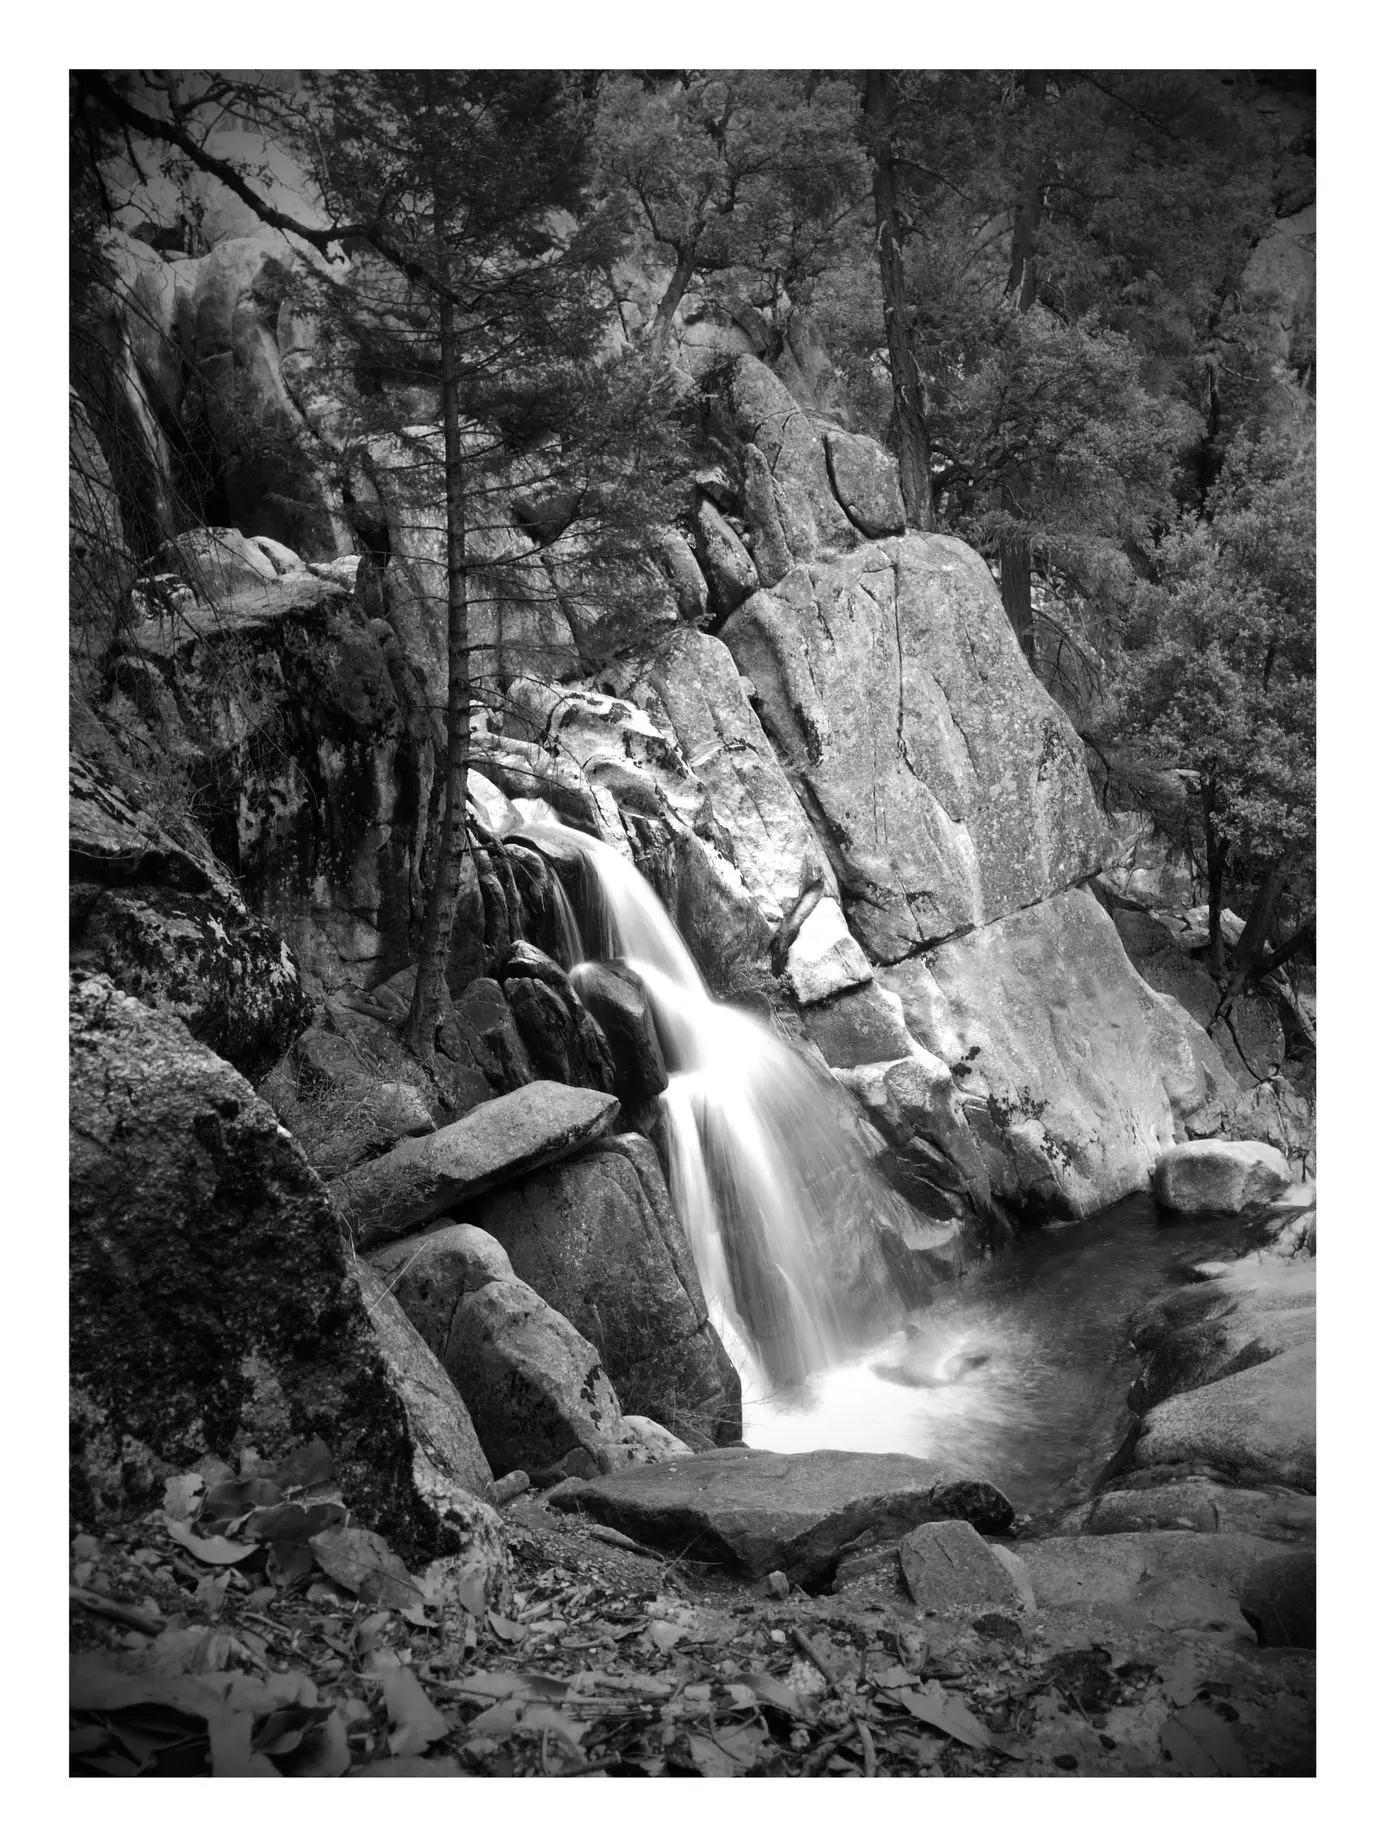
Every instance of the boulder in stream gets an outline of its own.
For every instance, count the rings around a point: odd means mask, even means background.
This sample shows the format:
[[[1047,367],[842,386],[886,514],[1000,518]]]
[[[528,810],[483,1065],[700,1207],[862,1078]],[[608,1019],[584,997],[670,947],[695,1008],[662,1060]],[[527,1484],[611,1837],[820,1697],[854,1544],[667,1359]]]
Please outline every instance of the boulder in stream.
[[[1274,1200],[1292,1184],[1292,1175],[1283,1153],[1265,1142],[1211,1139],[1192,1142],[1170,1149],[1160,1157],[1154,1169],[1154,1192],[1159,1204],[1167,1210],[1186,1213],[1233,1213]]]

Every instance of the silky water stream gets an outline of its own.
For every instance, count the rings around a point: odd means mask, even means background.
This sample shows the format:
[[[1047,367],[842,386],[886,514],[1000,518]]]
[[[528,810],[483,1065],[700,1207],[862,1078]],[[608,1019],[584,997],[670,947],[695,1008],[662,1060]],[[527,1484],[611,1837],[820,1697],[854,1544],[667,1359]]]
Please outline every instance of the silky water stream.
[[[852,1238],[843,1228],[871,1216],[899,1227],[909,1209],[871,1170],[841,1122],[831,1086],[765,1023],[712,999],[682,938],[643,876],[613,848],[558,822],[541,803],[525,803],[518,835],[559,862],[580,863],[585,901],[573,910],[557,882],[561,949],[578,992],[592,961],[621,962],[644,983],[671,1077],[663,1098],[672,1198],[691,1243],[712,1319],[742,1377],[745,1442],[782,1452],[827,1448],[919,1454],[946,1470],[991,1479],[1026,1513],[1063,1504],[1087,1491],[1130,1423],[1124,1399],[1137,1367],[1124,1332],[1129,1314],[1192,1262],[1227,1253],[1228,1221],[1165,1218],[1146,1195],[1134,1195],[1088,1220],[1033,1233],[971,1274],[940,1288],[928,1308],[906,1311],[872,1238]]]

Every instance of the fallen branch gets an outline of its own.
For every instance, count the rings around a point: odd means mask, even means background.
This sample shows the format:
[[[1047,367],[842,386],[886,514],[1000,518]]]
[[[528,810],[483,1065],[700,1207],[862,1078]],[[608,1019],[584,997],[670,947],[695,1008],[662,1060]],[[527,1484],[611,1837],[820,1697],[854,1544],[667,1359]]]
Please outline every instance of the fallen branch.
[[[95,1617],[118,1624],[150,1637],[158,1636],[165,1627],[163,1619],[155,1620],[128,1606],[75,1586],[69,1586],[70,1604]]]
[[[663,1555],[634,1541],[616,1530],[600,1524],[590,1524],[586,1530],[589,1536],[606,1544],[643,1557],[659,1560]]]

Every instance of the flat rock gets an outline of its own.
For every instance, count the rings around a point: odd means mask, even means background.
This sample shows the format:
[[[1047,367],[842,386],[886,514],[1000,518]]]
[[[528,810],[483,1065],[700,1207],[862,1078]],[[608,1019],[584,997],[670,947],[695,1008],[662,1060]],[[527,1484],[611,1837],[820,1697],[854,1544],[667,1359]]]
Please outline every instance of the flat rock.
[[[1235,1532],[1289,1542],[1312,1540],[1316,1531],[1316,1497],[1286,1490],[1241,1489],[1207,1477],[1196,1476],[1142,1487],[1114,1487],[1063,1518],[1060,1531],[1069,1535],[1152,1531]]]
[[[1179,1627],[1179,1611],[1202,1611],[1188,1626],[1207,1626],[1202,1617],[1220,1623],[1225,1598],[1238,1599],[1265,1561],[1293,1557],[1296,1547],[1244,1533],[1165,1532],[1054,1538],[1017,1544],[1014,1549],[1028,1569],[1040,1610],[1097,1605],[1136,1605],[1159,1627]],[[1189,1588],[1194,1582],[1219,1595],[1209,1596]],[[1235,1628],[1234,1608],[1227,1624]]]
[[[967,1618],[989,1612],[1013,1613],[1023,1606],[1015,1578],[967,1520],[946,1520],[921,1525],[905,1536],[899,1547],[899,1563],[911,1598],[925,1614]]]
[[[930,1521],[968,1521],[980,1531],[1004,1532],[1013,1521],[1013,1509],[1000,1491],[987,1482],[949,1479],[915,1456],[825,1450],[788,1454],[734,1448],[674,1459],[600,1480],[562,1484],[550,1498],[554,1507],[584,1512],[642,1542],[690,1556],[735,1566],[755,1579],[777,1569],[808,1588],[823,1582],[848,1546],[856,1550],[897,1538]]]
[[[1159,1158],[1154,1171],[1154,1192],[1159,1204],[1167,1210],[1190,1213],[1240,1212],[1248,1207],[1272,1201],[1292,1184],[1292,1175],[1284,1155],[1265,1142],[1210,1139],[1188,1143],[1167,1151]]]
[[[462,1119],[431,1135],[411,1140],[343,1175],[330,1189],[334,1206],[351,1226],[359,1250],[422,1224],[457,1205],[586,1147],[609,1129],[620,1109],[612,1095],[540,1080],[479,1106]]]
[[[1277,1483],[1314,1494],[1316,1487],[1316,1455],[1315,1342],[1307,1342],[1249,1369],[1162,1402],[1147,1414],[1131,1460],[1136,1468],[1177,1461],[1214,1469],[1244,1484]]]

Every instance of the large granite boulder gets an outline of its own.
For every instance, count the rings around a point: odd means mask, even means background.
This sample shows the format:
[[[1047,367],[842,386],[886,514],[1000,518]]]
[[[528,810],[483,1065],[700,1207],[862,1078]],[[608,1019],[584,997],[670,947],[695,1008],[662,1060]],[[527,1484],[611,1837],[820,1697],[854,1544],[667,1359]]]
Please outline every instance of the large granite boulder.
[[[710,594],[712,608],[718,616],[727,616],[760,586],[755,564],[740,539],[724,517],[709,500],[700,500],[695,515],[697,562]]]
[[[905,511],[899,484],[898,466],[893,456],[872,438],[829,429],[825,438],[829,475],[836,496],[852,522],[866,537],[877,538],[905,532]]]
[[[456,1206],[541,1167],[567,1158],[600,1137],[612,1125],[620,1106],[614,1096],[540,1080],[476,1108],[460,1120],[431,1135],[413,1139],[341,1176],[332,1186],[333,1204],[352,1227],[357,1249],[363,1249],[421,1225]]]
[[[614,1064],[613,1087],[627,1109],[652,1100],[666,1089],[669,1075],[644,988],[636,971],[588,962],[574,977],[574,985],[585,1007],[602,1030]]]
[[[253,1078],[262,1075],[303,1025],[310,1010],[293,957],[279,933],[248,910],[232,882],[185,815],[163,826],[144,804],[151,800],[98,725],[90,721],[80,728],[88,750],[71,754],[69,784],[71,957],[76,964],[106,972],[120,988],[186,1024],[196,1036]]]
[[[537,1077],[610,1093],[616,1088],[614,1060],[602,1029],[589,1012],[565,971],[537,947],[521,940],[512,942],[498,969],[504,991]]]
[[[834,866],[853,933],[877,961],[893,962],[955,933],[1014,913],[1099,868],[1105,838],[1075,732],[1024,662],[991,575],[976,553],[949,536],[911,535],[863,546],[845,558],[803,565],[738,608],[721,633],[737,665],[755,684],[764,725],[785,767],[832,845]]]
[[[860,537],[833,489],[824,446],[826,421],[805,410],[781,381],[758,359],[748,354],[733,363],[726,379],[726,394],[736,435],[742,443],[753,445],[764,462],[772,483],[777,527],[794,558],[801,561],[829,550],[849,549]]]
[[[1144,1532],[1056,1538],[1016,1544],[1015,1550],[1028,1569],[1041,1613],[1074,1608],[1090,1613],[1099,1606],[1119,1605],[1142,1621],[1164,1629],[1207,1629],[1250,1640],[1252,1631],[1239,1610],[1240,1599],[1255,1582],[1265,1563],[1295,1556],[1293,1547],[1248,1533]]]
[[[400,1348],[374,1329],[346,1244],[319,1182],[286,1132],[240,1076],[175,1021],[92,976],[74,979],[71,991],[70,1345],[72,1501],[76,1518],[129,1517],[158,1504],[164,1477],[251,1445],[268,1458],[315,1437],[328,1443],[346,1499],[362,1522],[380,1530],[412,1561],[463,1548],[492,1572],[504,1557],[495,1514],[470,1491],[478,1478],[458,1447],[434,1451],[420,1406],[401,1388]]]
[[[1076,888],[877,973],[879,982],[900,996],[912,1037],[953,1071],[960,1107],[980,1146],[994,1192],[1031,1208],[1066,1215],[1085,1215],[1148,1183],[1156,1162],[1180,1134],[1218,1124],[1240,1095],[1207,1037],[1177,1005],[1153,993],[1131,969],[1112,921],[1089,891]]]
[[[785,977],[796,1001],[801,1005],[823,1001],[871,980],[872,969],[867,956],[851,935],[837,901],[822,896],[798,929],[787,955]]]
[[[446,1350],[455,1312],[463,1296],[496,1281],[514,1280],[514,1271],[501,1244],[480,1228],[443,1218],[419,1233],[372,1250],[368,1262],[432,1352],[440,1358]]]
[[[1252,1367],[1165,1400],[1146,1414],[1131,1458],[1135,1468],[1172,1463],[1193,1463],[1246,1485],[1285,1485],[1310,1494],[1316,1492],[1316,1344],[1307,1339]]]
[[[913,1457],[824,1450],[782,1455],[760,1450],[734,1449],[675,1459],[597,1480],[562,1484],[549,1498],[552,1506],[585,1512],[637,1540],[683,1555],[731,1565],[755,1578],[777,1569],[805,1588],[821,1587],[846,1549],[859,1550],[903,1536],[929,1520],[965,1520],[983,1533],[1004,1532],[1012,1523],[1013,1511],[1003,1495],[987,1482],[943,1479],[928,1463]]]
[[[622,1402],[631,1411],[652,1416],[681,1437],[699,1442],[735,1440],[740,1434],[740,1381],[712,1326],[686,1236],[673,1210],[654,1150],[641,1136],[621,1135],[614,1143],[519,1182],[490,1191],[470,1208],[479,1223],[503,1245],[517,1274],[597,1348]]]
[[[1275,1148],[1262,1142],[1209,1139],[1171,1149],[1161,1156],[1154,1170],[1154,1193],[1159,1204],[1167,1210],[1184,1213],[1234,1213],[1272,1201],[1292,1184],[1292,1175],[1285,1157]]]

